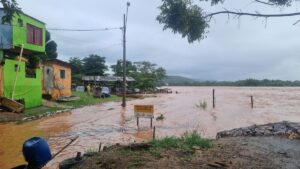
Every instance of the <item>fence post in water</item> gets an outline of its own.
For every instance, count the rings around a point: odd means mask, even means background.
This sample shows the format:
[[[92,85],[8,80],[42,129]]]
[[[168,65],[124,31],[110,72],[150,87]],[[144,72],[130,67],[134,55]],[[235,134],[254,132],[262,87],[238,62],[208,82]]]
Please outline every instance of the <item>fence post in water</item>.
[[[155,125],[153,128],[153,141],[155,139],[156,129]]]
[[[215,89],[213,89],[213,108],[215,108]]]
[[[99,146],[98,152],[100,152],[101,151],[102,143],[100,143]]]
[[[251,96],[251,106],[252,110],[254,106],[253,97],[254,96]]]

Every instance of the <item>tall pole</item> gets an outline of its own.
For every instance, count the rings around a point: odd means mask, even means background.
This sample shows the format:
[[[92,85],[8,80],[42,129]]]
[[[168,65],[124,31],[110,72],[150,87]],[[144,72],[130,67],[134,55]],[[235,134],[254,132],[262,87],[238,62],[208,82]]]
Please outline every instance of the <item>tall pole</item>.
[[[123,15],[123,32],[122,30],[123,34],[123,92],[122,103],[122,107],[126,107],[126,96],[127,88],[126,84],[127,86],[126,79],[126,61],[127,63],[126,58],[126,32],[127,22],[128,12],[128,8],[130,5],[130,4],[128,1],[127,4],[126,14]]]
[[[123,19],[124,19],[123,23],[124,21],[123,28],[123,94],[122,103],[122,107],[126,107],[126,92],[127,90],[126,87],[127,89],[126,84],[126,17],[124,13]]]

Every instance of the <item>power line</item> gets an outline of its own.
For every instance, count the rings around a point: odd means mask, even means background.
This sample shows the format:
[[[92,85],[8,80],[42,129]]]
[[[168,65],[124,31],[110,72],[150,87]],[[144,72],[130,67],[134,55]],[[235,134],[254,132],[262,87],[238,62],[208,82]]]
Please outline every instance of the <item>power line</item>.
[[[77,29],[61,28],[46,28],[46,30],[57,31],[62,31],[77,32],[91,32],[102,31],[106,31],[113,30],[122,29],[122,27],[113,27],[109,28],[101,28],[85,29]],[[4,23],[0,24],[1,25],[3,26],[18,27],[22,29],[25,29],[25,27],[22,27],[18,25],[6,24],[2,24]]]
[[[59,31],[63,31],[78,32],[85,32],[100,31],[107,31],[111,30],[122,29],[121,27],[116,27],[112,28],[105,28],[89,29],[71,29],[55,28],[49,28],[46,30]]]

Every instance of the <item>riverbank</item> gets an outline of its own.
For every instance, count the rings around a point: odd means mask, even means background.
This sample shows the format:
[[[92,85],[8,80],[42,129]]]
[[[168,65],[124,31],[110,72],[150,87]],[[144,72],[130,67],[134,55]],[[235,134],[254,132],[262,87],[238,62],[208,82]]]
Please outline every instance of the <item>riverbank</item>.
[[[189,151],[182,151],[182,149],[173,147],[157,149],[154,146],[148,149],[140,149],[136,150],[119,146],[114,146],[99,153],[92,154],[86,161],[79,165],[71,168],[80,169],[109,168],[113,169],[130,168],[150,169],[161,168],[192,169],[205,168],[203,169],[230,168],[234,169],[243,168],[280,168],[297,169],[300,167],[299,162],[300,158],[299,154],[300,150],[300,140],[289,140],[285,138],[272,136],[268,137],[229,137],[211,141],[212,147],[208,148],[197,146],[192,147]]]
[[[299,134],[299,129],[300,123],[281,122],[235,129],[228,131],[222,131],[217,134],[217,140],[202,139],[195,131],[189,134],[187,133],[182,136],[177,138],[173,136],[151,141],[146,143],[135,143],[124,146],[118,144],[104,149],[99,152],[89,152],[82,158],[85,161],[69,168],[72,169],[83,169],[106,168],[114,169],[125,168],[148,168],[152,169],[157,168],[213,168],[283,168],[296,169],[300,167],[299,161],[300,159],[300,137],[291,137]],[[61,165],[66,164],[65,160]]]
[[[7,122],[14,122],[18,121],[18,122],[35,120],[40,118],[47,117],[66,112],[70,112],[72,109],[79,108],[84,106],[88,106],[98,104],[115,101],[116,102],[121,101],[121,98],[115,95],[111,95],[110,97],[104,98],[96,98],[91,95],[88,95],[84,92],[73,92],[73,96],[80,98],[77,100],[72,101],[68,102],[55,102],[51,101],[43,100],[43,106],[38,107],[34,108],[26,109],[23,113],[19,114],[13,113],[1,113],[0,111],[0,123]]]

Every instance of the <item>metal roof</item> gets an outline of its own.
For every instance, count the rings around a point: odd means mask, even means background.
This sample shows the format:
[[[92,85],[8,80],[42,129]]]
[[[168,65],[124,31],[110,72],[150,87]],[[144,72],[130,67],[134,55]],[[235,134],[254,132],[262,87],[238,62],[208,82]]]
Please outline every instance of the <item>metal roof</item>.
[[[123,77],[117,76],[83,76],[82,79],[84,81],[89,81],[104,82],[110,82],[123,81]],[[135,79],[131,77],[126,77],[126,81],[130,82],[135,81]]]
[[[70,64],[64,61],[57,59],[49,59],[51,60],[44,61],[43,64],[58,64],[68,67],[72,66]]]

